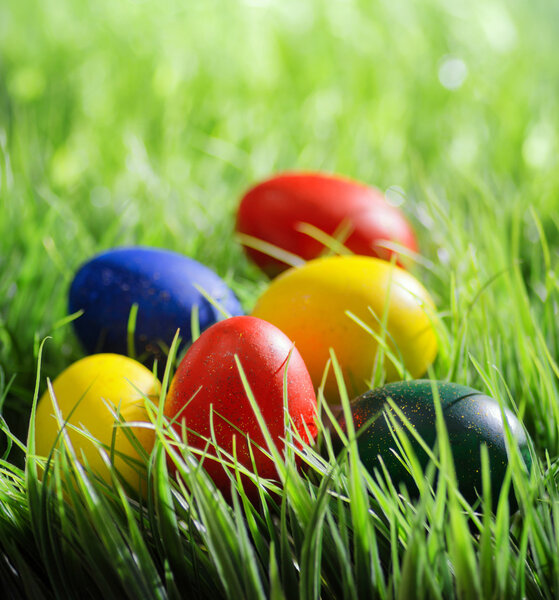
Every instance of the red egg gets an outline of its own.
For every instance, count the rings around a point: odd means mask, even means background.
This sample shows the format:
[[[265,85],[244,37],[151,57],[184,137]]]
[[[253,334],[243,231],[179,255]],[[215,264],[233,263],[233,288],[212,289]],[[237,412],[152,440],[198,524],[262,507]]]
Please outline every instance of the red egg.
[[[273,325],[261,319],[248,316],[228,318],[208,328],[190,348],[181,362],[172,381],[165,405],[165,414],[179,435],[186,431],[186,443],[193,449],[208,450],[202,466],[225,495],[229,496],[230,480],[222,465],[215,460],[216,450],[206,442],[211,438],[211,420],[217,444],[225,453],[232,454],[234,446],[238,462],[251,470],[253,458],[259,477],[277,479],[276,464],[257,447],[269,448],[244,388],[235,359],[237,355],[257,404],[274,444],[282,453],[286,434],[284,403],[284,380],[287,367],[287,408],[295,429],[306,443],[312,443],[317,432],[315,419],[317,403],[312,381],[302,358],[290,339]],[[250,496],[256,491],[254,487],[244,485]],[[252,460],[247,437],[252,443]]]
[[[237,214],[236,228],[238,232],[284,250],[306,261],[317,257],[328,247],[301,229],[303,224],[310,225],[331,237],[338,239],[353,253],[390,260],[395,251],[384,247],[385,242],[395,243],[417,253],[418,248],[413,229],[402,212],[396,207],[389,204],[382,193],[378,190],[346,178],[316,173],[287,173],[266,180],[249,190],[242,199]],[[241,239],[249,256],[264,272],[273,277],[290,266],[281,260],[249,246],[251,240]]]

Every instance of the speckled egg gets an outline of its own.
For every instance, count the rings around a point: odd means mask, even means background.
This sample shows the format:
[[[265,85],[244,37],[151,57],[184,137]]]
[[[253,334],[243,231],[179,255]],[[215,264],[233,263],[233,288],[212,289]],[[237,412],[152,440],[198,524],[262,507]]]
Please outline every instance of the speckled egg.
[[[69,293],[69,310],[71,314],[80,311],[84,313],[72,322],[77,335],[88,353],[105,352],[128,354],[127,330],[131,308],[136,303],[138,307],[134,338],[135,353],[140,361],[150,365],[155,358],[164,363],[167,351],[178,328],[184,345],[191,341],[191,318],[196,307],[201,331],[224,317],[195,287],[201,287],[231,315],[241,315],[243,311],[235,295],[213,271],[191,258],[166,250],[142,247],[110,249],[87,262],[79,269],[72,282]]]
[[[138,453],[123,428],[111,411],[118,413],[122,421],[132,424],[143,422],[149,425],[149,418],[146,409],[146,397],[156,403],[160,392],[160,384],[151,371],[133,359],[118,354],[96,354],[84,358],[72,364],[55,379],[52,386],[62,421],[69,421],[65,428],[78,459],[87,463],[94,473],[110,482],[110,474],[99,452],[99,444],[104,445],[109,456],[113,454],[113,463],[125,480],[135,489],[142,489],[145,469]],[[60,427],[49,391],[47,389],[40,399],[36,411],[35,431],[36,453],[40,456],[48,457],[55,443],[61,444],[59,437]],[[137,440],[149,455],[154,442],[154,431],[148,427],[130,427]]]
[[[207,443],[212,437],[212,430],[219,449],[229,455],[235,453],[239,462],[252,472],[254,466],[260,477],[277,479],[276,464],[260,449],[269,447],[246,392],[235,358],[239,360],[272,441],[279,451],[283,451],[286,434],[286,417],[292,422],[294,430],[307,442],[312,442],[317,433],[316,417],[317,403],[311,379],[302,358],[286,335],[270,323],[250,316],[240,316],[224,320],[205,331],[189,349],[180,364],[171,383],[165,404],[165,415],[172,421],[177,432],[191,448],[205,451],[204,468],[225,495],[229,494],[230,480],[224,468],[214,458],[217,454],[216,446]],[[245,491],[253,498],[258,494],[252,485],[245,485]]]
[[[391,398],[418,433],[432,449],[436,444],[436,417],[432,385],[436,385],[454,459],[457,478],[460,491],[470,502],[474,502],[481,491],[481,467],[480,448],[483,443],[487,446],[490,461],[492,494],[495,501],[501,487],[508,463],[505,432],[500,406],[495,400],[472,388],[449,382],[433,382],[428,379],[402,382],[396,382],[368,391],[352,402],[351,409],[355,428],[358,433],[358,450],[363,463],[372,474],[375,468],[381,471],[377,456],[381,456],[395,485],[403,483],[412,494],[418,492],[415,483],[394,453],[397,447],[386,418],[389,413],[404,427],[415,453],[424,469],[428,462],[427,455],[387,402],[387,398]],[[508,409],[504,409],[509,428],[519,448],[527,468],[531,469],[531,461],[526,434],[517,418]],[[347,424],[341,414],[339,418],[342,429],[346,430]],[[343,446],[337,437],[334,445],[339,452]]]
[[[250,189],[243,197],[238,208],[236,228],[239,233],[273,246],[305,260],[315,259],[329,249],[328,242],[310,234],[304,228],[311,225],[318,233],[337,240],[353,253],[389,260],[396,252],[389,244],[395,244],[417,253],[418,247],[413,229],[403,212],[397,207],[390,204],[379,190],[345,177],[321,173],[291,172],[269,178]],[[272,278],[290,266],[285,262],[247,244],[245,248],[250,258]]]
[[[290,269],[274,280],[257,301],[252,314],[273,323],[294,341],[308,368],[315,386],[320,385],[326,364],[330,357],[329,348],[334,350],[343,372],[345,384],[351,398],[369,389],[379,346],[374,334],[385,337],[387,345],[414,377],[421,376],[435,358],[438,345],[433,323],[435,318],[434,304],[428,292],[416,278],[408,272],[384,260],[361,256],[340,256],[313,260],[298,268]],[[339,389],[331,368],[324,391],[325,399],[334,404],[339,403]],[[382,368],[388,381],[400,379],[398,371],[387,355]]]

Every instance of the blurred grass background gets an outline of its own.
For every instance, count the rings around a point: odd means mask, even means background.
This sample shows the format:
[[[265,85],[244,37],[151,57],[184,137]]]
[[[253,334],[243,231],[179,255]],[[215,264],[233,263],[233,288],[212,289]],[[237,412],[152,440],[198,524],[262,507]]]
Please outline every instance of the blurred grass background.
[[[444,324],[440,352],[432,375],[489,391],[506,405],[515,405],[534,440],[542,479],[524,488],[522,534],[511,533],[506,509],[496,521],[484,514],[484,535],[471,537],[457,507],[425,501],[419,513],[394,498],[384,504],[390,519],[391,594],[403,597],[429,569],[460,597],[475,597],[476,591],[498,589],[495,597],[509,598],[514,589],[532,597],[553,597],[559,578],[555,506],[559,506],[556,479],[559,450],[559,234],[559,3],[546,0],[474,0],[464,3],[435,0],[331,0],[157,1],[2,0],[0,7],[0,408],[15,433],[24,438],[35,382],[39,344],[47,334],[42,375],[55,376],[82,353],[66,319],[67,288],[78,265],[104,248],[134,244],[161,246],[188,254],[216,270],[236,291],[248,311],[266,281],[245,258],[233,235],[235,209],[242,193],[257,181],[282,170],[320,170],[342,174],[381,188],[414,221],[424,260],[413,270],[435,296]],[[46,518],[30,524],[43,509],[29,501],[21,481],[3,466],[0,524],[7,544],[19,544],[18,575],[12,564],[1,562],[1,572],[33,589],[51,590],[53,573],[70,573],[75,548],[48,561],[59,535]],[[300,541],[317,527],[314,518],[327,504],[289,491],[289,508],[305,506],[281,531],[281,541],[292,540],[268,589],[288,589],[284,573],[309,584],[336,597],[340,569],[354,551],[344,550],[350,528],[340,500],[325,516],[333,533],[322,551],[333,560],[320,583],[314,570],[293,571]],[[233,548],[243,566],[248,547],[244,517],[237,513],[222,564],[206,554],[206,538],[194,550],[211,597],[226,596],[228,581],[215,583]],[[128,524],[120,530],[123,556],[142,573],[163,572],[164,548],[154,566],[127,553],[142,536],[127,538]],[[267,577],[268,538],[277,534],[264,528],[263,537],[253,536]],[[127,585],[137,574],[117,567],[106,576]],[[342,574],[350,592],[352,575],[369,585],[358,564]],[[362,538],[384,537],[382,526],[369,521]],[[354,515],[366,520],[368,505],[359,496]],[[90,552],[107,557],[102,533]],[[87,543],[74,540],[80,556],[89,556]],[[72,583],[59,583],[79,591],[82,570]],[[181,529],[179,542],[189,549],[188,536]],[[32,542],[16,542],[24,529]],[[33,544],[41,541],[42,564]],[[215,540],[224,540],[223,530],[216,527]],[[491,571],[496,551],[502,559]],[[53,535],[50,546],[40,535]]]

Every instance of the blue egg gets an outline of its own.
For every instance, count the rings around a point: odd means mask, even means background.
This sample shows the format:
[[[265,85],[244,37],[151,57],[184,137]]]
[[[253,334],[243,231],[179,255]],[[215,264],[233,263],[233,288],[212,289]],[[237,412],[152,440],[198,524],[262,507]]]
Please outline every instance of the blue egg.
[[[237,298],[220,277],[207,267],[188,257],[166,250],[141,247],[112,249],[95,257],[79,268],[71,285],[69,293],[69,313],[84,312],[73,321],[76,334],[88,353],[108,352],[128,354],[127,332],[130,312],[135,303],[138,307],[134,338],[134,346],[137,358],[147,364],[152,364],[155,358],[164,365],[167,353],[178,328],[182,339],[181,347],[192,341],[191,318],[193,309],[197,306],[200,331],[205,329],[224,317],[204,296],[195,286],[199,286],[226,311],[233,316],[244,314]]]

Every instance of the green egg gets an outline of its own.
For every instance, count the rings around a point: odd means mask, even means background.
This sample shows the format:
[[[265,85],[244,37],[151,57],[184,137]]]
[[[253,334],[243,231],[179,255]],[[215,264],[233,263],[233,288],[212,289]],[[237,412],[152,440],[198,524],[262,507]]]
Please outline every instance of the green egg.
[[[403,483],[412,495],[417,494],[417,488],[411,476],[395,454],[394,450],[399,454],[391,429],[387,422],[387,414],[391,413],[395,420],[407,433],[415,453],[424,470],[428,462],[428,456],[386,401],[390,397],[416,431],[432,449],[436,443],[436,417],[433,393],[433,383],[437,388],[452,450],[459,489],[466,499],[472,503],[482,494],[480,447],[485,444],[489,453],[492,497],[495,503],[502,485],[508,463],[505,432],[500,405],[495,400],[472,388],[449,382],[435,382],[428,380],[416,380],[389,384],[366,392],[352,402],[351,409],[355,428],[358,433],[358,449],[362,462],[371,474],[376,469],[381,472],[378,456],[382,458],[396,487]],[[510,431],[520,450],[528,471],[532,468],[526,435],[518,419],[508,409],[504,410]],[[341,440],[337,437],[334,441],[334,448],[338,453],[343,447]],[[342,429],[346,431],[346,423],[342,413],[339,418]]]

